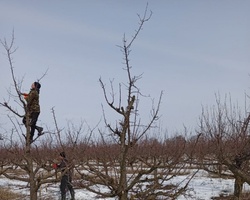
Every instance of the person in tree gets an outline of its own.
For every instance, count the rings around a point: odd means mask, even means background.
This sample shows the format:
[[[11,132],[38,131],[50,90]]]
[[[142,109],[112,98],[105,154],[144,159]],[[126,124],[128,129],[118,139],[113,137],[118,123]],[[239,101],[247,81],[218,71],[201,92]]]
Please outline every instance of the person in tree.
[[[38,135],[41,135],[43,130],[43,128],[36,125],[40,112],[39,96],[41,85],[39,82],[36,82],[32,83],[30,91],[27,95],[27,93],[22,93],[22,94],[27,102],[27,108],[25,116],[23,119],[23,122],[27,128],[27,125],[31,126],[30,127],[30,144],[33,140],[33,139],[35,131],[36,130],[38,131]],[[27,115],[29,118],[29,124],[26,123],[28,123],[26,119],[27,119]]]
[[[71,166],[66,158],[66,156],[65,152],[61,152],[59,155],[60,163],[58,164],[55,163],[53,166],[54,169],[59,169],[62,173],[60,188],[61,194],[61,200],[66,200],[66,194],[67,188],[70,192],[71,196],[71,200],[75,200],[75,193],[72,184],[72,164]]]

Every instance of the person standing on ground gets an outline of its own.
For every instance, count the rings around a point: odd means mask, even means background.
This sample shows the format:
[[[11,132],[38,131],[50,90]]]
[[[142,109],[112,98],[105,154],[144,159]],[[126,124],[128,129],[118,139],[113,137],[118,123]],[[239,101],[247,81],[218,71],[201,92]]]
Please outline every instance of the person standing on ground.
[[[67,188],[70,192],[71,196],[71,200],[75,200],[75,193],[72,184],[72,166],[71,166],[66,158],[66,156],[65,152],[62,152],[59,154],[60,162],[59,164],[54,164],[53,167],[55,169],[60,169],[62,173],[60,188],[61,194],[61,200],[66,200],[66,194]]]
[[[22,94],[27,102],[27,108],[25,116],[23,119],[23,122],[27,129],[27,125],[31,126],[30,127],[30,143],[32,143],[34,135],[35,130],[39,131],[38,132],[38,135],[41,135],[43,130],[43,128],[36,125],[40,112],[39,96],[41,85],[39,82],[34,82],[33,84],[32,82],[31,88],[29,94],[23,93]],[[27,124],[26,116],[28,115],[29,117],[29,124]]]

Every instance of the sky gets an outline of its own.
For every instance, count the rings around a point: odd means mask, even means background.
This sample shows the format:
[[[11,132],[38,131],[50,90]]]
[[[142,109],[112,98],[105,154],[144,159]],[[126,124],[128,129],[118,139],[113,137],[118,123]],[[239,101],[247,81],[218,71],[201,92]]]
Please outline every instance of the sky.
[[[46,75],[41,81],[40,103],[41,107],[41,112],[38,123],[43,126],[53,128],[53,117],[50,109],[54,108],[59,127],[66,127],[68,122],[72,122],[77,125],[84,121],[91,127],[97,125],[104,128],[102,106],[104,106],[105,114],[109,122],[113,124],[120,117],[107,107],[99,81],[100,77],[105,84],[109,93],[111,79],[118,98],[118,83],[127,83],[127,75],[124,70],[123,55],[118,46],[122,44],[124,35],[129,42],[138,27],[139,20],[138,15],[143,15],[148,2],[148,10],[153,13],[149,21],[144,24],[143,29],[133,44],[130,56],[131,72],[133,76],[142,74],[142,78],[137,82],[137,86],[145,97],[140,97],[139,110],[143,123],[148,122],[153,99],[156,103],[162,90],[163,94],[161,103],[159,127],[169,133],[181,131],[185,125],[191,132],[198,128],[202,107],[215,105],[216,101],[215,95],[219,93],[223,100],[226,95],[230,95],[233,102],[244,108],[245,104],[245,94],[249,94],[250,80],[250,0],[212,0],[208,1],[192,0],[187,1],[179,0],[150,0],[146,1],[96,0],[76,1],[57,0],[51,1],[11,0],[0,0],[0,39],[10,41],[14,29],[16,51],[13,55],[13,64],[17,80],[22,80],[22,92],[28,92],[32,83],[37,80],[47,71]],[[8,91],[13,84],[11,77],[9,64],[3,46],[0,46],[0,98],[1,102],[9,98]],[[8,126],[5,109],[0,108],[0,124],[2,129]],[[18,108],[17,104],[11,103]]]

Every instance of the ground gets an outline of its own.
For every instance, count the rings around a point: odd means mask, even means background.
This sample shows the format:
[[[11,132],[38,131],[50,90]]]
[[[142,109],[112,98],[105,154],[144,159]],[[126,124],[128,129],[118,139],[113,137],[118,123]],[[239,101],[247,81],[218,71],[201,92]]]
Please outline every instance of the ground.
[[[192,181],[191,181],[189,186],[190,190],[189,194],[194,198],[181,196],[177,200],[192,200],[190,199],[199,200],[211,200],[209,199],[218,200],[229,200],[233,198],[230,196],[233,192],[234,184],[234,180],[230,179],[226,179],[213,177],[209,176],[207,172],[200,170],[196,175]],[[0,200],[7,200],[9,199],[16,200],[20,199],[25,200],[29,200],[28,193],[29,188],[27,188],[27,184],[22,182],[18,181],[9,180],[1,176],[0,177],[0,188],[4,188],[14,192],[18,191],[18,194],[26,196],[27,197],[16,198],[14,197],[5,199],[0,196]],[[40,189],[38,195],[41,200],[58,200],[60,195],[59,187],[59,183],[55,183],[57,184],[52,184],[44,186]],[[83,189],[79,189],[75,188],[76,196],[76,200],[96,200],[96,195]],[[175,181],[185,180],[188,177],[183,175],[184,176],[177,176]],[[250,187],[248,185],[244,185],[244,191],[250,191]],[[104,200],[115,200],[115,198],[107,198]],[[245,199],[250,199],[249,197],[245,197]]]

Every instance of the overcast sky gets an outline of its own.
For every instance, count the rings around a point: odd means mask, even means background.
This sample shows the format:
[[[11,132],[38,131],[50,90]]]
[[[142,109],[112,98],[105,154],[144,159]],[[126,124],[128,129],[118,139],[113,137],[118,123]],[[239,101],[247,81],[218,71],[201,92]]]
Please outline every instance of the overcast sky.
[[[32,82],[37,80],[48,68],[48,73],[41,81],[42,86],[40,95],[41,113],[38,123],[52,128],[53,120],[50,109],[54,107],[60,127],[65,127],[68,121],[73,121],[76,125],[85,119],[91,127],[97,124],[102,117],[102,104],[106,105],[102,90],[98,81],[100,77],[109,87],[109,81],[114,80],[115,87],[121,82],[126,82],[126,74],[123,69],[123,56],[117,45],[121,45],[124,34],[129,41],[138,27],[138,14],[142,15],[148,1],[148,9],[153,12],[151,19],[146,23],[133,45],[130,60],[133,75],[143,74],[142,78],[137,84],[143,94],[150,95],[150,98],[141,98],[140,112],[144,122],[148,119],[151,106],[151,99],[158,100],[161,90],[164,93],[160,110],[162,128],[172,132],[183,129],[183,125],[192,130],[196,129],[203,106],[211,106],[215,104],[215,94],[219,92],[222,98],[227,94],[231,95],[233,102],[237,102],[240,106],[244,105],[245,92],[250,94],[250,4],[250,0],[191,0],[187,1],[179,0],[150,0],[146,1],[118,0],[78,0],[70,1],[62,0],[44,1],[10,0],[0,0],[0,38],[10,40],[13,29],[15,36],[15,45],[18,49],[13,56],[16,77],[20,80],[24,77],[22,87],[24,92],[28,92]],[[12,85],[11,75],[4,48],[0,46],[0,101],[8,97],[7,89]],[[107,117],[111,122],[118,116],[105,107]],[[0,115],[1,124],[5,126],[6,111],[1,108]]]

